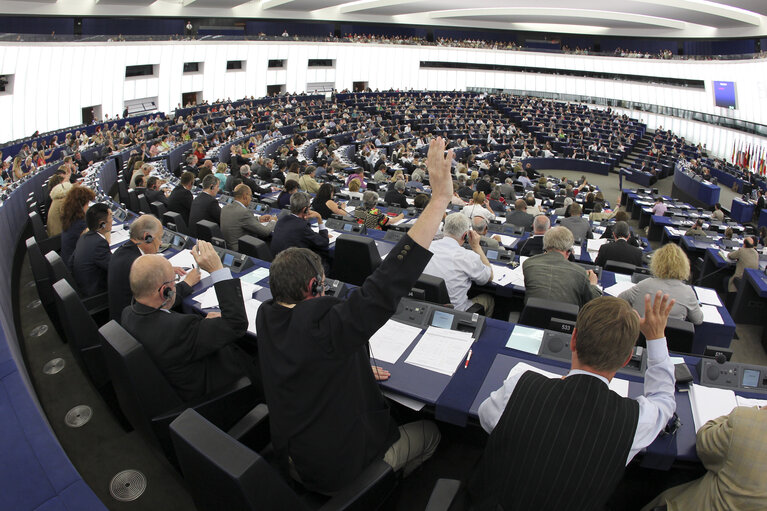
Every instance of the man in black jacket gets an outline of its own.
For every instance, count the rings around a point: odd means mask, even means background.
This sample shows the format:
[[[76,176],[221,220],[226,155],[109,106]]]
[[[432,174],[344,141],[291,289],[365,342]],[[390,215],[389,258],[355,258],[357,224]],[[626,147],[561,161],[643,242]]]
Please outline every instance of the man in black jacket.
[[[543,237],[550,227],[550,219],[544,215],[539,215],[534,218],[533,225],[533,234],[523,241],[519,242],[517,252],[520,256],[530,257],[531,256],[543,253]]]
[[[110,318],[120,322],[123,309],[131,304],[133,296],[130,288],[129,277],[130,270],[134,261],[144,254],[157,254],[162,240],[163,228],[159,220],[151,215],[142,215],[130,225],[130,238],[114,252],[109,262],[108,275],[108,294],[110,313]],[[174,274],[186,277],[176,285],[176,299],[173,307],[180,306],[182,299],[192,293],[192,287],[200,281],[200,271],[195,268],[188,271],[174,266]]]
[[[112,256],[109,246],[109,240],[112,223],[112,213],[108,206],[102,203],[97,203],[90,207],[86,213],[85,218],[88,229],[78,240],[72,258],[72,272],[80,292],[85,296],[91,296],[107,291],[107,270]]]
[[[202,182],[202,192],[197,195],[193,200],[190,212],[188,227],[192,236],[196,236],[196,223],[201,220],[208,220],[220,224],[221,207],[216,199],[219,189],[219,179],[214,175],[207,175]]]
[[[175,274],[168,260],[158,255],[144,255],[138,258],[131,267],[130,284],[136,302],[123,310],[121,324],[142,345],[181,399],[189,401],[231,384],[249,373],[245,367],[248,362],[232,344],[246,334],[248,322],[239,279],[233,279],[228,268],[224,268],[212,245],[200,240],[191,253],[200,268],[211,273],[221,313],[210,313],[205,317],[195,313],[183,314],[168,310],[174,302],[176,293]]]
[[[194,183],[195,176],[190,172],[183,172],[180,177],[179,183],[169,196],[167,202],[167,210],[179,213],[182,217],[187,225],[189,224],[191,207],[194,199],[191,189]]]
[[[383,198],[387,205],[403,208],[407,208],[408,206],[407,200],[404,191],[405,193],[406,184],[404,180],[397,180],[392,187],[391,185]]]
[[[164,192],[159,189],[160,180],[156,176],[152,176],[147,179],[147,185],[144,194],[149,204],[155,202],[159,202],[164,204],[167,208],[168,200]]]
[[[274,298],[262,304],[257,314],[258,345],[273,443],[280,456],[291,464],[294,471],[307,488],[324,493],[336,492],[352,481],[374,460],[381,459],[406,474],[432,455],[439,441],[439,433],[433,422],[421,421],[398,427],[389,414],[388,406],[375,381],[388,378],[389,373],[370,366],[367,341],[393,314],[401,297],[405,296],[421,274],[431,256],[428,249],[452,196],[452,184],[450,174],[451,150],[444,156],[445,141],[438,137],[432,141],[427,157],[432,197],[419,219],[374,273],[346,300],[323,296],[324,273],[318,257],[309,250],[291,248],[279,254],[270,267],[270,288]]]
[[[615,223],[613,230],[614,241],[609,242],[601,246],[595,261],[596,265],[603,267],[607,261],[614,261],[621,262],[638,266],[642,266],[642,249],[633,246],[628,243],[631,232],[628,224],[624,221],[620,221]]]

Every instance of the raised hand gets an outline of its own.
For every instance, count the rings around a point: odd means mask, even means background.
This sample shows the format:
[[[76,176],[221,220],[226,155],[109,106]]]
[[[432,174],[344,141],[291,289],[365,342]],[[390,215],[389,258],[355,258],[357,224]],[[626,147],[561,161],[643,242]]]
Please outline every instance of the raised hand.
[[[648,341],[661,338],[665,336],[664,332],[669,314],[676,301],[669,298],[669,295],[663,293],[659,290],[655,295],[654,299],[651,304],[651,295],[645,294],[645,316],[640,319],[640,330]]]

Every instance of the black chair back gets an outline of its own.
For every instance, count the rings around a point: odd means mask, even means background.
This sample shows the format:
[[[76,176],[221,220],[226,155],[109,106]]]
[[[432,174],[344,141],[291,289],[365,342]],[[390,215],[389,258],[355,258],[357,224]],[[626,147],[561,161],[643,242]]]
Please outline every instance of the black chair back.
[[[343,282],[359,286],[382,262],[374,239],[365,237],[347,234],[343,234],[336,239],[332,274],[334,278]]]
[[[529,326],[546,329],[549,328],[550,324],[552,318],[575,321],[579,311],[578,305],[545,299],[530,297],[527,301],[519,317],[518,323]]]
[[[49,280],[52,284],[63,279],[67,281],[72,288],[77,292],[79,292],[74,278],[58,253],[51,251],[45,254],[45,258],[47,262]]]
[[[149,214],[153,213],[151,208],[150,208],[148,200],[144,194],[139,194],[137,195],[139,210],[140,213]]]
[[[159,219],[163,218],[164,213],[167,211],[167,207],[161,201],[155,201],[149,204],[151,212],[155,217]]]
[[[447,288],[444,279],[424,273],[418,279],[416,283],[413,287],[413,291],[419,291],[424,295],[418,299],[441,305],[448,305],[451,303]]]
[[[268,244],[264,241],[251,235],[244,235],[238,239],[238,251],[249,256],[265,261],[270,262],[274,259]]]
[[[29,217],[32,228],[33,234],[37,242],[40,243],[48,238],[48,234],[47,232],[41,216],[40,216],[36,210],[34,210],[29,213]]]
[[[128,189],[127,194],[128,192],[128,200],[127,204],[128,209],[138,214],[140,213],[140,206],[138,197],[138,193],[133,189]]]
[[[683,353],[691,353],[693,348],[695,332],[695,326],[690,322],[683,320],[672,318],[668,318],[665,333],[668,350],[672,352]],[[637,345],[642,346],[646,346],[646,340],[643,334],[640,333],[639,339]]]
[[[196,223],[197,238],[206,241],[211,242],[213,238],[218,238],[222,240],[225,239],[219,225],[214,222],[207,220],[201,220]]]
[[[62,323],[62,327],[71,351],[81,368],[90,378],[96,388],[100,389],[110,382],[104,359],[100,337],[97,326],[77,294],[64,278],[53,284],[54,293],[60,318],[67,318]]]
[[[162,221],[163,225],[167,227],[169,223],[175,224],[173,230],[182,234],[187,235],[191,235],[190,231],[183,217],[179,213],[171,211],[166,211],[162,217]]]
[[[170,424],[170,435],[180,467],[197,509],[201,511],[246,511],[287,509],[300,511],[308,508],[274,469],[258,454],[236,440],[193,410],[187,409]]]
[[[130,199],[128,191],[128,187],[126,183],[122,180],[117,181],[119,201],[126,207],[130,207]]]
[[[622,262],[613,260],[609,260],[605,262],[604,270],[629,275],[633,275],[636,270],[636,266],[632,264]]]

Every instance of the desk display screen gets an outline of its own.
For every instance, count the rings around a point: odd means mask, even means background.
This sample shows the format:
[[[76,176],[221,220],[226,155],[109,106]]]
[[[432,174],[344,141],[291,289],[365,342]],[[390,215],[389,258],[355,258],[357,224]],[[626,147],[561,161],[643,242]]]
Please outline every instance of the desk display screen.
[[[715,81],[713,83],[715,103],[717,107],[727,108],[733,110],[737,108],[736,101],[735,82]]]
[[[743,372],[742,383],[743,387],[757,387],[759,381],[760,375],[760,371],[758,370],[745,369]]]
[[[224,256],[223,261],[223,265],[228,266],[232,266],[232,265],[234,261],[234,255],[230,253],[226,253]]]
[[[452,314],[441,311],[435,311],[432,320],[431,325],[435,327],[447,329],[451,329],[453,321],[454,315]]]
[[[498,257],[498,251],[492,250],[488,250],[486,254],[487,258],[490,259],[497,259]]]
[[[175,235],[173,241],[172,240],[172,245],[176,246],[180,246],[183,245],[184,242],[180,235],[176,234],[178,235]]]
[[[345,224],[344,227],[344,231],[351,232],[353,228],[353,225],[351,224]]]

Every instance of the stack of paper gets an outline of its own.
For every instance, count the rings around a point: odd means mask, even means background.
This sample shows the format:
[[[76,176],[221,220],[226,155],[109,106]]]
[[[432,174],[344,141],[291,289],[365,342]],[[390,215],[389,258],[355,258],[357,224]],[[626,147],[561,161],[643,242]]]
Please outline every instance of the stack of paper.
[[[623,292],[633,287],[635,284],[631,282],[620,281],[615,284],[604,289],[605,293],[611,296],[617,297]]]
[[[197,301],[202,309],[214,308],[218,307],[218,300],[214,286],[211,286],[202,293],[194,297],[194,300]]]
[[[407,349],[415,338],[421,333],[421,329],[389,319],[369,340],[371,356],[374,359],[393,364],[397,362],[402,355]]]
[[[744,406],[748,407],[757,406],[767,406],[767,400],[763,400],[751,399],[735,395],[734,391],[726,389],[711,388],[696,384],[691,384],[689,394],[694,423],[697,432],[706,422],[728,414],[737,406]]]
[[[491,265],[493,272],[493,282],[500,286],[512,285],[524,287],[524,274],[523,276],[521,265],[514,269],[508,267],[496,265]]]
[[[269,277],[269,268],[264,267],[260,267],[241,277],[240,278],[241,282],[245,282],[253,284],[259,282],[265,278]]]
[[[196,262],[192,255],[191,250],[187,249],[181,251],[169,259],[169,262],[174,266],[184,268],[192,268],[197,266]],[[200,274],[201,278],[205,278],[210,275],[207,271],[200,269]]]
[[[704,318],[704,322],[718,324],[724,324],[723,320],[718,310],[715,306],[705,304],[700,306],[703,313]]]
[[[587,250],[590,252],[598,253],[598,252],[602,245],[603,245],[609,241],[608,239],[603,239],[590,239],[586,240],[587,244]]]
[[[544,333],[544,330],[523,326],[518,324],[514,326],[506,344],[506,347],[537,355],[540,349]]]
[[[121,228],[112,231],[110,239],[111,246],[119,245],[128,240],[130,237],[129,231]]]
[[[694,289],[697,295],[698,299],[701,303],[706,304],[712,305],[718,307],[723,306],[715,290],[711,289],[694,286]]]
[[[462,332],[430,326],[404,362],[429,370],[450,376],[452,376],[472,345],[473,339],[470,332]]]
[[[562,376],[533,366],[523,362],[519,362],[511,369],[506,379],[516,375],[520,375],[528,371],[535,372],[549,378],[561,378]],[[613,378],[610,382],[608,386],[611,390],[623,397],[628,397],[629,381],[617,378]]]

